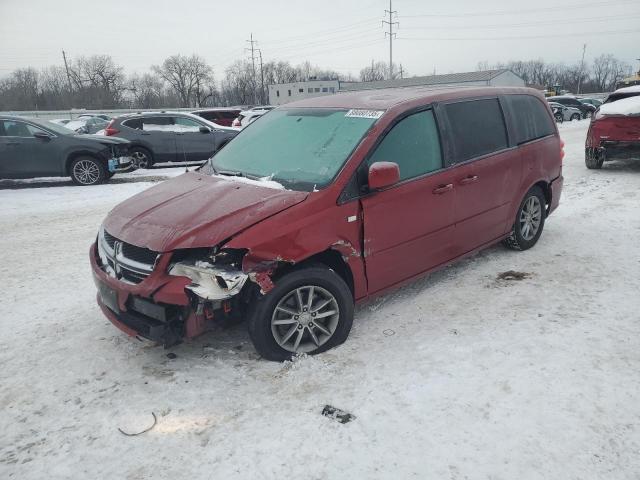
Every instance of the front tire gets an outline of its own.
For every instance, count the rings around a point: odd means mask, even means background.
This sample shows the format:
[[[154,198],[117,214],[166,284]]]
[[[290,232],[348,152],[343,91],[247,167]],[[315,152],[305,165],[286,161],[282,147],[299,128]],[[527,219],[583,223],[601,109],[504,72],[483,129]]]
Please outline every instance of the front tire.
[[[77,185],[88,186],[103,183],[107,178],[107,170],[102,162],[92,157],[85,157],[87,156],[74,159],[70,166],[70,174],[73,182]]]
[[[510,249],[522,251],[532,247],[536,244],[542,233],[544,226],[546,214],[544,195],[540,187],[534,185],[527,193],[521,203],[516,215],[511,234],[502,243]]]
[[[274,288],[266,294],[258,294],[250,310],[248,325],[250,337],[257,351],[263,358],[274,361],[283,361],[289,359],[296,354],[306,353],[311,355],[323,352],[345,342],[352,327],[354,303],[351,291],[342,278],[334,271],[320,264],[297,269],[279,278]]]

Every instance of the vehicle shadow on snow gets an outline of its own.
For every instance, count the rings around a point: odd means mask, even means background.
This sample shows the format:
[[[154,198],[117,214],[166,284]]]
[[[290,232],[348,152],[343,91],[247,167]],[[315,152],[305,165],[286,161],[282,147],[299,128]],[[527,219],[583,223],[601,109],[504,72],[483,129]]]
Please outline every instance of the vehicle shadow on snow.
[[[605,162],[603,165],[602,170],[609,171],[629,171],[640,172],[640,158],[636,159],[617,159]]]
[[[464,272],[477,262],[485,263],[490,261],[499,255],[517,254],[499,244],[488,248],[470,257],[451,264],[439,270],[391,291],[381,296],[377,296],[358,305],[355,310],[354,325],[360,324],[366,327],[367,319],[379,310],[405,305],[407,298],[418,296],[433,289],[444,288],[450,288],[450,281],[456,281],[457,277],[464,278]],[[232,360],[242,363],[249,364],[261,359],[260,355],[256,352],[249,338],[246,320],[228,327],[221,327],[197,337],[165,350],[160,347],[152,349],[156,355],[160,353],[164,356],[174,354],[183,359],[190,361],[203,358],[208,359],[226,361]],[[392,328],[396,325],[394,317],[390,317],[388,327]],[[380,328],[379,324],[374,328]],[[353,339],[347,339],[347,343]]]
[[[38,188],[65,187],[77,186],[69,179],[63,178],[47,179],[42,180],[34,179],[24,180],[4,179],[0,179],[0,190],[12,190]],[[121,177],[113,177],[103,185],[149,182],[160,182],[168,179],[172,177],[160,175],[151,175],[147,176]]]

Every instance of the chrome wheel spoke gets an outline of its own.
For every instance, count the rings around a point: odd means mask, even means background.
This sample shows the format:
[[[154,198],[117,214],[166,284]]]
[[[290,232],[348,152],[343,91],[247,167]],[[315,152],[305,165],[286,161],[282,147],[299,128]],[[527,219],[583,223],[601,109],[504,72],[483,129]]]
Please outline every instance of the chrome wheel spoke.
[[[285,350],[295,353],[310,353],[316,350],[328,341],[335,333],[339,322],[340,312],[338,303],[333,294],[324,288],[316,285],[308,285],[296,287],[281,297],[274,309],[271,320],[271,330],[274,340]]]
[[[331,335],[331,331],[330,333],[325,327],[320,324],[316,322],[315,324],[314,322],[314,328],[318,330],[322,333],[329,336]]]

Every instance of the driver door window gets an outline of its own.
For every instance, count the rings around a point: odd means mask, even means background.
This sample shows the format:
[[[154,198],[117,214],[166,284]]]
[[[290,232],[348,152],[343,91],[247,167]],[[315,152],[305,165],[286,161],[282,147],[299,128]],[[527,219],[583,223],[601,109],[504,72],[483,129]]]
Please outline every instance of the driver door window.
[[[409,115],[397,123],[385,137],[368,160],[368,165],[382,161],[392,162],[398,164],[400,172],[400,181],[416,177],[438,170],[442,168],[442,157],[438,132],[432,109]]]

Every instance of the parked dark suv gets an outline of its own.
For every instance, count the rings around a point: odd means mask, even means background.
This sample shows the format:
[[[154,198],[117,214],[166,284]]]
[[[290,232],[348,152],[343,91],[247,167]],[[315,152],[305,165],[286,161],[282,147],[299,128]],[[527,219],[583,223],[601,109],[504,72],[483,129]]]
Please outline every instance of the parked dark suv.
[[[112,177],[117,172],[129,170],[132,163],[128,153],[129,142],[122,138],[93,135],[80,135],[58,124],[44,120],[10,116],[0,116],[0,178],[25,178],[63,176],[70,176],[75,183],[81,185],[92,185],[101,183]]]
[[[265,359],[284,360],[298,353],[316,354],[344,342],[351,328],[355,302],[365,300],[503,240],[507,247],[521,251],[533,247],[541,236],[547,216],[558,206],[562,187],[562,145],[551,111],[541,94],[530,88],[488,88],[427,89],[411,88],[355,92],[307,99],[277,108],[252,125],[201,168],[159,184],[116,206],[107,216],[89,253],[100,306],[111,322],[131,336],[139,335],[169,345],[205,332],[211,323],[245,319],[255,348]]]
[[[132,145],[130,152],[134,162],[138,168],[148,168],[155,163],[174,162],[194,162],[203,161],[207,159],[238,134],[239,129],[224,127],[212,123],[200,117],[188,113],[166,112],[159,113],[140,113],[124,115],[112,120],[104,131],[107,136],[116,135],[130,141]]]
[[[546,101],[552,102],[559,103],[566,106],[576,108],[580,110],[583,119],[586,118],[590,118],[597,108],[593,105],[584,103],[580,101],[576,98],[567,96],[555,96],[553,97],[548,97]]]

